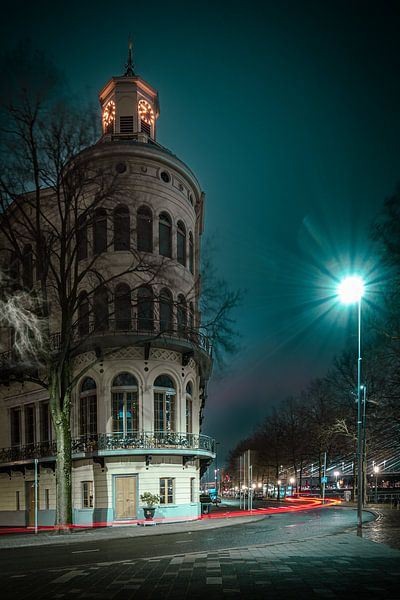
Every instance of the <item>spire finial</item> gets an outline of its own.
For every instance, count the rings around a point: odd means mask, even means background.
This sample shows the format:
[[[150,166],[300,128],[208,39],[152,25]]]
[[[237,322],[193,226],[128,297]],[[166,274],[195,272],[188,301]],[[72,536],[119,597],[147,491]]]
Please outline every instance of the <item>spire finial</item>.
[[[124,76],[128,77],[132,77],[135,76],[132,55],[132,51],[133,47],[132,38],[131,34],[129,32],[128,43],[128,59],[127,63],[125,67],[125,71]]]

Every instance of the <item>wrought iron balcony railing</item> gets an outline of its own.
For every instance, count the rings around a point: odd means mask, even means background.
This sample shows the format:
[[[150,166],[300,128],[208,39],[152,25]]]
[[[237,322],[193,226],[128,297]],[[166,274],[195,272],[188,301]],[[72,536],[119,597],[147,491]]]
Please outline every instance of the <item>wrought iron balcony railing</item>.
[[[150,453],[154,450],[167,450],[174,449],[187,451],[191,455],[199,451],[214,454],[215,450],[215,440],[206,435],[200,434],[161,431],[147,432],[134,431],[125,433],[102,433],[80,436],[72,439],[72,456],[85,454],[102,455],[112,455],[114,451],[126,451],[133,450],[135,454],[142,453]],[[49,441],[21,446],[16,446],[0,449],[0,464],[29,461],[36,459],[56,458],[56,441]]]
[[[179,343],[179,341],[193,345],[211,357],[212,349],[209,338],[198,330],[185,326],[178,326],[174,320],[169,323],[155,319],[135,319],[110,319],[100,324],[88,323],[86,327],[79,326],[73,329],[72,344],[78,349],[94,337],[121,336],[133,336],[139,340],[145,340],[150,342],[160,340],[164,342],[171,339]],[[23,365],[23,361],[11,350],[0,354],[0,367],[6,368],[12,365]],[[57,352],[61,348],[62,342],[61,332],[51,334],[49,341],[50,351]],[[32,361],[27,362],[32,366]]]

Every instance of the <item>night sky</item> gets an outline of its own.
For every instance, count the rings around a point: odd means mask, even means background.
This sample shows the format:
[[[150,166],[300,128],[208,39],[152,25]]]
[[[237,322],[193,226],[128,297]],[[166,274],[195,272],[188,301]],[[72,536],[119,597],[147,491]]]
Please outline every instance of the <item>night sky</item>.
[[[400,2],[305,2],[236,2],[136,2],[41,2],[17,3],[1,15],[0,44],[7,49],[28,36],[35,46],[46,50],[65,73],[73,89],[86,100],[97,100],[97,93],[112,75],[121,75],[126,61],[128,32],[133,32],[135,71],[159,91],[161,114],[158,124],[158,141],[173,151],[195,171],[206,194],[206,234],[214,241],[216,265],[231,287],[246,290],[242,306],[236,312],[241,348],[224,377],[211,382],[203,432],[220,440],[220,458],[242,438],[248,435],[274,403],[303,388],[312,377],[323,375],[346,341],[351,309],[339,307],[333,297],[336,279],[354,269],[368,275],[368,306],[373,306],[373,295],[379,291],[380,275],[368,236],[370,222],[400,179]]]

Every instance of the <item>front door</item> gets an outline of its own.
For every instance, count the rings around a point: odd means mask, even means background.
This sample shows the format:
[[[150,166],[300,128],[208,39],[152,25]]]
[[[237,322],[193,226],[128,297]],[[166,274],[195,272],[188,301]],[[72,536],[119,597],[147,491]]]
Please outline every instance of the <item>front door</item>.
[[[136,518],[136,476],[115,476],[115,520],[133,519]]]
[[[35,485],[34,481],[26,482],[27,498],[28,522],[28,527],[35,527]]]

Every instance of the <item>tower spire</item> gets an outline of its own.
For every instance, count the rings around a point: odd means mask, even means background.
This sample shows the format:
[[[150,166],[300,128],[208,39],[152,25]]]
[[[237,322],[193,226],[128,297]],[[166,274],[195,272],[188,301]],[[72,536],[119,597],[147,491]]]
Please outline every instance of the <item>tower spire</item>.
[[[129,77],[135,77],[134,68],[132,55],[132,51],[133,47],[131,34],[129,34],[128,41],[128,59],[127,63],[125,67],[125,71],[124,76]]]

